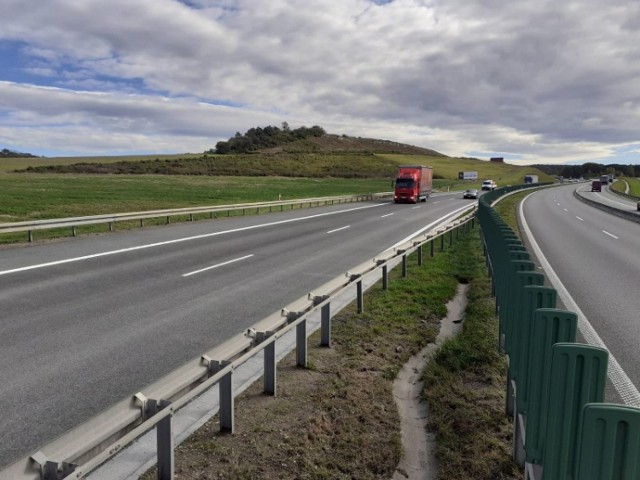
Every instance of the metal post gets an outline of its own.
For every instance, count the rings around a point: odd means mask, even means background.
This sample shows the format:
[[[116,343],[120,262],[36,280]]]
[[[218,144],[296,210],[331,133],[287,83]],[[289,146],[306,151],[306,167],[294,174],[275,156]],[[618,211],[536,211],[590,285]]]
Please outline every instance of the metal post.
[[[441,252],[444,251],[444,235],[443,233],[440,237],[441,241],[441,248],[440,250]]]
[[[192,223],[193,219],[193,215],[191,212],[189,215],[189,221],[191,221]]]
[[[76,226],[72,226],[72,236],[75,237],[77,236],[77,233]]]
[[[157,435],[157,472],[159,480],[174,480],[174,468],[175,464],[174,457],[174,441],[172,431],[172,415],[168,415],[158,423],[156,427]],[[158,410],[168,407],[170,402],[160,400],[157,405]]]
[[[140,219],[140,226],[142,229],[143,225],[143,219]]]
[[[383,290],[388,290],[388,267],[386,264],[382,266],[382,276],[383,286]]]
[[[276,352],[276,342],[274,341],[264,348],[264,393],[275,396],[277,391],[277,375]],[[273,334],[272,332],[267,332],[266,335],[267,338]]]
[[[433,238],[430,242],[430,256],[433,257],[434,257],[434,242]]]
[[[418,251],[418,266],[422,266],[423,262],[423,249],[421,244],[418,248],[417,253]]]
[[[363,313],[364,309],[363,294],[363,289],[362,280],[359,280],[356,285],[357,287],[357,313]]]
[[[300,322],[296,327],[296,363],[298,367],[307,368],[307,347],[306,324],[306,319]]]
[[[453,243],[453,229],[449,231],[449,245],[450,247]]]
[[[234,409],[233,386],[233,370],[230,370],[219,382],[219,409],[220,431],[233,433],[234,429]],[[226,361],[218,362],[218,370],[223,368],[230,363]]]
[[[168,215],[166,218],[166,224],[170,224],[170,218]]]
[[[108,229],[111,233],[113,230],[113,222],[109,222],[108,225]]]
[[[321,346],[330,347],[331,345],[331,327],[330,306],[330,302],[321,307]]]
[[[33,231],[29,230],[28,233],[28,240],[29,242],[33,242]]]
[[[407,275],[407,256],[405,253],[402,257],[402,277],[406,277]]]

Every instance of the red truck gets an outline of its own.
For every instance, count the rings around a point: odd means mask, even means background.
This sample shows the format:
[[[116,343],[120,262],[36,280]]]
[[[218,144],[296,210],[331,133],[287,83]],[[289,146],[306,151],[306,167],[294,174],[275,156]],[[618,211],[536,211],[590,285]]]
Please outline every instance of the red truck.
[[[591,191],[594,192],[601,192],[602,183],[601,180],[593,180],[592,182]]]
[[[395,183],[394,196],[395,203],[416,203],[420,201],[426,202],[428,197],[432,190],[432,182],[433,174],[432,167],[428,167],[419,165],[400,165]]]

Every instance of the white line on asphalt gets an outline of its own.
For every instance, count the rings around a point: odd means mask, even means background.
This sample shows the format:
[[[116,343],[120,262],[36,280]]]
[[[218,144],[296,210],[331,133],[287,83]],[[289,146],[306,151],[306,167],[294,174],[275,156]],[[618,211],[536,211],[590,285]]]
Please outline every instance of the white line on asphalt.
[[[0,276],[25,271],[81,261],[106,256],[151,248],[193,240],[217,236],[225,234],[251,230],[264,227],[284,224],[321,217],[376,207],[390,204],[388,203],[379,203],[377,204],[337,211],[328,212],[297,218],[284,220],[223,231],[181,238],[160,242],[93,254],[60,260],[0,271]]]
[[[383,218],[394,215],[394,213],[391,213],[383,215],[379,218]]]
[[[459,215],[462,211],[470,209],[468,204],[451,212],[447,214],[433,222],[429,224],[401,240],[385,250],[385,252],[391,250],[413,238],[430,229],[436,225],[440,225],[445,223],[449,218]]]
[[[603,233],[615,239],[619,239],[619,237],[617,237],[617,236],[610,233],[606,231],[602,230]]]
[[[568,209],[564,208],[564,211],[567,212],[568,212]]]
[[[577,219],[581,221],[584,221],[584,219],[578,216],[576,216]]]
[[[419,206],[415,206],[410,209],[418,209],[422,207]]]
[[[250,254],[245,256],[218,264],[187,273],[182,275],[182,277],[186,277],[200,273],[220,267],[237,262],[241,261],[254,256],[253,254]]]
[[[433,204],[441,203],[439,201],[434,201]]]
[[[577,314],[578,318],[578,327],[588,344],[603,348],[607,348],[603,341],[599,336],[577,304],[566,289],[549,263],[535,240],[523,214],[524,205],[529,196],[527,196],[521,203],[519,209],[519,214],[525,233],[529,240],[532,248],[550,282],[557,291],[567,309]],[[640,393],[631,381],[611,352],[609,353],[608,375],[617,391],[626,405],[640,407]]]
[[[325,232],[328,234],[336,232],[350,228],[350,226],[346,226],[332,230]]]

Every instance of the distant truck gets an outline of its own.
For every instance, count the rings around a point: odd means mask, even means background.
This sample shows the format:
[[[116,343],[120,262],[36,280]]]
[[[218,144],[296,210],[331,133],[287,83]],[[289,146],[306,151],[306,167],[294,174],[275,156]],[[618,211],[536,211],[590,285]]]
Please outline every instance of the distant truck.
[[[491,191],[496,189],[497,185],[494,181],[489,179],[482,182],[481,190],[486,191]]]
[[[594,180],[592,181],[591,190],[593,192],[601,192],[602,183],[601,180]]]
[[[539,181],[538,175],[533,175],[529,174],[524,176],[524,183],[527,184],[537,184]]]
[[[477,180],[478,178],[478,172],[476,171],[460,171],[462,172],[458,172],[458,179],[461,180]]]
[[[420,201],[426,202],[429,195],[432,191],[432,184],[433,174],[432,167],[428,167],[419,165],[401,165],[399,167],[394,190],[394,203],[417,203]]]
[[[607,185],[609,182],[609,175],[601,175],[600,177],[600,181],[602,185]]]

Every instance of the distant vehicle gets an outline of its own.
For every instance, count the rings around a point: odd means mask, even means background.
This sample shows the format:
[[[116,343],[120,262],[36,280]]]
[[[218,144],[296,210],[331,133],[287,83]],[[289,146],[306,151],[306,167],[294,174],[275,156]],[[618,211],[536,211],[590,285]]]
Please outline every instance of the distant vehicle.
[[[609,182],[609,175],[601,175],[600,177],[600,181],[602,185],[607,185]]]
[[[538,175],[525,175],[524,178],[524,183],[527,184],[531,184],[538,183]]]
[[[477,199],[479,193],[477,189],[466,189],[463,195],[463,199]]]
[[[433,176],[432,167],[428,167],[419,165],[405,165],[399,167],[397,177],[395,182],[394,199],[394,203],[416,203],[420,201],[426,202],[428,197],[432,190],[432,180]]]
[[[481,190],[486,191],[484,190],[490,191],[495,190],[497,187],[496,183],[492,180],[486,180],[482,182]]]
[[[593,180],[592,182],[591,191],[594,192],[601,192],[602,183],[601,180]]]

